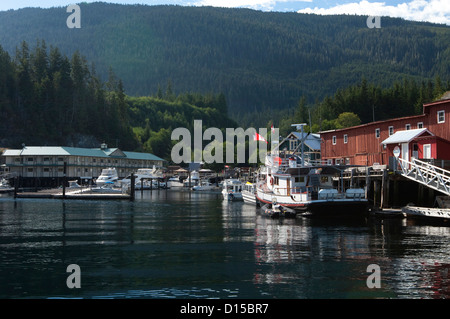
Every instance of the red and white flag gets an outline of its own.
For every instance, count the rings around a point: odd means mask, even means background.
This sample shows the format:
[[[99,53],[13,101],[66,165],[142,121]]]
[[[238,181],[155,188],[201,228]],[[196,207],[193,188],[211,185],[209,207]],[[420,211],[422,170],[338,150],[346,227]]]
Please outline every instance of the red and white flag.
[[[275,129],[273,123],[271,127],[271,132],[274,133],[275,133]]]
[[[268,143],[264,137],[259,134],[255,132],[254,141],[266,141],[264,142]]]

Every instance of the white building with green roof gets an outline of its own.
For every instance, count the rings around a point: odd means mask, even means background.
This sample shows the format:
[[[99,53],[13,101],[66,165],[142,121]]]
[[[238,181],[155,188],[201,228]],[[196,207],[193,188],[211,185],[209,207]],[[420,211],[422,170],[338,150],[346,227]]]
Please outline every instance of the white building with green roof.
[[[163,159],[149,153],[131,152],[122,151],[118,148],[108,148],[106,144],[102,144],[100,148],[83,148],[59,146],[25,146],[21,149],[6,149],[2,155],[4,164],[2,166],[4,173],[10,173],[27,178],[56,178],[63,177],[64,171],[64,163],[66,163],[66,177],[76,179],[90,179],[97,178],[101,173],[104,168],[115,167],[120,179],[136,172],[140,168],[152,168],[153,166],[162,167],[164,163]]]

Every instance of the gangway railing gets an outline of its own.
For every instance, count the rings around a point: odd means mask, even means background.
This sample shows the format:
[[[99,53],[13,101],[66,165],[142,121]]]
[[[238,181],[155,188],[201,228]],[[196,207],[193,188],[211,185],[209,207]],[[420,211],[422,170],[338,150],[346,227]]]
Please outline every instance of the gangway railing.
[[[405,177],[409,179],[413,180],[430,188],[450,196],[450,171],[441,168],[433,165],[427,162],[421,161],[414,158],[410,161],[401,158],[397,158],[400,169],[400,174]]]

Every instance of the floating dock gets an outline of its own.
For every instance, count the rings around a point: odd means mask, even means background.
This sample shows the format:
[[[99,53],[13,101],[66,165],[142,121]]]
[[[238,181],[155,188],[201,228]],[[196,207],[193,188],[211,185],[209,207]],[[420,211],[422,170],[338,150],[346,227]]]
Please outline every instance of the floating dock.
[[[82,191],[78,190],[74,191],[67,190],[64,195],[61,189],[51,189],[49,190],[45,190],[34,192],[22,192],[15,195],[16,198],[41,198],[64,199],[69,199],[73,200],[77,199],[82,200],[131,200],[132,196],[128,194],[116,193],[99,193],[93,192],[88,189]]]

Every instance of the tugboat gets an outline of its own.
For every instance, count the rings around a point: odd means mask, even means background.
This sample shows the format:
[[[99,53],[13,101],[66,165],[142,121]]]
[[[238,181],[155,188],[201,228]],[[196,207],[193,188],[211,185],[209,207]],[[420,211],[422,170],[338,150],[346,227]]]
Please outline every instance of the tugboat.
[[[305,216],[314,216],[329,215],[337,217],[347,215],[364,217],[368,207],[368,202],[363,188],[353,188],[345,189],[342,176],[344,170],[351,166],[339,165],[315,165],[311,162],[307,162],[303,156],[303,149],[300,156],[294,152],[290,154],[273,149],[272,152],[266,155],[265,165],[260,168],[256,185],[256,198],[262,205],[275,203],[283,207],[292,209]],[[302,139],[297,148],[303,145]],[[284,143],[285,139],[277,145]]]

